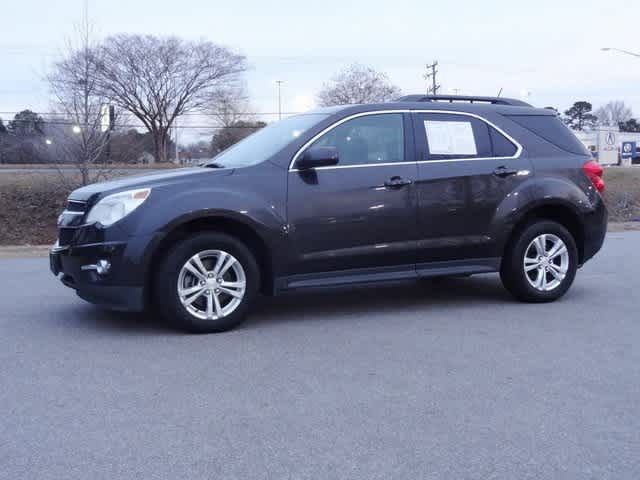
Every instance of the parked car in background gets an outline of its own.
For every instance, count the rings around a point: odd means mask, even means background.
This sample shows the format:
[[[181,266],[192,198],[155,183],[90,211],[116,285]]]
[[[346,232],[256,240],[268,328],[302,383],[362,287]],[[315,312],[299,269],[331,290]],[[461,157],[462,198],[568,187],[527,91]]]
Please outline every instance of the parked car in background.
[[[438,97],[417,95],[390,103],[326,108],[284,119],[255,133],[198,168],[176,170],[91,185],[74,191],[59,219],[59,239],[50,254],[52,272],[87,301],[111,308],[136,311],[152,308],[189,331],[216,332],[236,326],[247,316],[258,294],[275,295],[291,291],[438,276],[499,272],[504,285],[519,301],[546,302],[560,298],[570,287],[578,269],[602,247],[608,216],[600,194],[604,188],[601,168],[555,113],[511,99],[484,97]]]

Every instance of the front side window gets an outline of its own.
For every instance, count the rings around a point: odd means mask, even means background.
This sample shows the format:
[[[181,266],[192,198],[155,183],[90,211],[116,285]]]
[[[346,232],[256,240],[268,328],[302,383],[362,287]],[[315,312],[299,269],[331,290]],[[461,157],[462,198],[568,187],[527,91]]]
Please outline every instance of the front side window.
[[[515,155],[517,148],[512,142],[494,128],[480,119],[465,115],[445,113],[418,114],[418,140],[423,142],[426,160],[468,159],[479,158],[508,157]]]
[[[405,156],[404,149],[404,131],[402,114],[389,113],[383,114],[366,115],[349,120],[332,129],[313,143],[310,148],[318,146],[334,146],[338,151],[339,160],[338,165],[354,165],[392,163],[404,161]]]

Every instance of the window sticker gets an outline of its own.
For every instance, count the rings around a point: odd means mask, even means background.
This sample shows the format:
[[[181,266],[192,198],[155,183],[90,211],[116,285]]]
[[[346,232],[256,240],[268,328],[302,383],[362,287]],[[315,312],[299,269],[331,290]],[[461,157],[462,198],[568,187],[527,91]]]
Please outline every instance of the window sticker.
[[[466,121],[443,121],[425,120],[424,122],[429,148],[430,154],[437,155],[477,155],[477,151],[476,144],[471,123]]]

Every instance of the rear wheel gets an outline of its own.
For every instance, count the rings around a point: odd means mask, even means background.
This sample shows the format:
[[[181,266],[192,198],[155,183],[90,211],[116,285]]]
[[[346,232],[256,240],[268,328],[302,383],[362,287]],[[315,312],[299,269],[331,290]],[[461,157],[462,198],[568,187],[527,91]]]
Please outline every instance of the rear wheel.
[[[163,315],[170,321],[185,329],[195,332],[220,332],[234,327],[243,321],[246,316],[258,290],[259,272],[255,258],[243,243],[227,235],[216,233],[202,233],[186,239],[177,244],[171,249],[160,267],[156,282],[156,294],[155,301]]]
[[[521,301],[532,302],[548,302],[556,300],[565,294],[573,282],[577,270],[578,260],[578,253],[574,238],[566,228],[556,222],[544,220],[538,220],[528,225],[518,232],[504,254],[500,273],[503,284],[508,291]]]

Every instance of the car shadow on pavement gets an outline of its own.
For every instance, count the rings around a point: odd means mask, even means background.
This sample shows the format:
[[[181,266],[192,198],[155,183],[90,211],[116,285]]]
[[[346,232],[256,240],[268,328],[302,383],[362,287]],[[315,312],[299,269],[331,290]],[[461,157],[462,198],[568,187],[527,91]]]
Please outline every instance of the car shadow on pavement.
[[[383,312],[387,314],[400,313],[458,304],[469,307],[500,302],[514,302],[513,298],[503,288],[497,275],[481,275],[467,278],[440,278],[381,285],[335,289],[271,297],[261,297],[248,319],[239,329],[258,329],[262,326],[304,321],[308,318],[345,321],[354,316],[361,318],[366,315]],[[134,334],[182,334],[182,332],[164,321],[159,315],[152,313],[130,313],[105,310],[88,304],[74,304],[73,311],[65,314],[67,324],[71,322],[80,328]]]
[[[425,279],[400,283],[338,289],[286,295],[279,297],[262,297],[247,322],[240,328],[260,328],[261,325],[304,321],[304,317],[324,316],[328,319],[334,318],[344,320],[349,316],[364,316],[375,313],[383,312],[387,314],[409,312],[443,306],[463,305],[467,307],[491,304],[497,302],[516,302],[503,287],[497,275],[481,275],[470,277],[454,277]]]
[[[126,334],[139,334],[143,335],[150,334],[183,334],[178,330],[173,328],[158,315],[150,312],[140,313],[124,312],[108,310],[89,304],[83,304],[79,306],[76,304],[73,308],[73,313],[70,312],[66,320],[67,325],[71,323],[81,329],[87,329],[108,332],[120,332]]]

